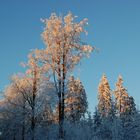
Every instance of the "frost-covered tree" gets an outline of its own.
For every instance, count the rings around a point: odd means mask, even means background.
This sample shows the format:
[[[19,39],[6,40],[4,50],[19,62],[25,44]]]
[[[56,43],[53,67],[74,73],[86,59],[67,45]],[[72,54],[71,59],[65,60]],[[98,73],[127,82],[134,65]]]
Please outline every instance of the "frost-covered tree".
[[[42,67],[39,66],[38,63],[37,59],[33,53],[30,53],[29,56],[27,65],[26,63],[25,65],[27,68],[25,76],[23,80],[24,80],[23,86],[26,85],[28,86],[24,89],[23,87],[19,87],[20,90],[24,90],[21,92],[24,98],[26,99],[31,110],[31,130],[32,140],[34,140],[35,129],[36,121],[36,115],[37,115],[36,111],[37,99],[41,83],[41,77],[43,73],[42,72]],[[20,85],[16,84],[17,87]]]
[[[129,108],[129,97],[126,89],[123,85],[123,80],[121,76],[120,77],[119,75],[118,80],[116,84],[116,88],[114,92],[116,103],[116,107],[118,111],[119,114],[121,115],[121,114],[126,112]]]
[[[78,121],[82,118],[80,117],[84,117],[85,112],[86,114],[87,108],[87,100],[86,93],[81,81],[78,79],[74,79],[73,75],[72,77],[70,77],[68,85],[67,93],[65,99],[65,115],[68,120],[75,122],[76,121]]]
[[[22,120],[22,139],[24,140],[25,138],[25,117],[29,116],[28,117],[28,123],[32,125],[30,125],[32,140],[34,140],[34,135],[36,120],[36,113],[37,103],[36,101],[38,93],[40,86],[40,67],[37,65],[36,60],[34,56],[30,54],[28,63],[26,64],[27,68],[26,74],[16,75],[13,76],[12,79],[11,85],[7,88],[5,92],[6,98],[9,102],[17,108],[22,107],[23,113],[21,114]],[[18,112],[14,112],[17,114],[18,114]]]
[[[109,117],[103,116],[102,115],[98,110],[97,108],[94,113],[94,117],[93,130],[94,133],[93,138],[99,140],[97,139],[102,140],[102,139],[109,140],[112,138],[111,130],[109,126],[109,122],[111,125],[111,123],[108,118]]]
[[[136,109],[134,100],[132,96],[130,97],[128,97],[127,106],[128,106],[126,110],[124,111],[126,112],[121,113],[121,117],[120,118],[122,123],[123,131],[123,139],[126,140],[126,139],[128,140],[135,139],[137,140],[139,136],[137,134],[139,130],[139,123],[137,119],[139,118],[139,116],[138,118],[139,114],[137,110]]]
[[[121,76],[120,75],[116,84],[116,88],[114,92],[116,101],[116,107],[118,111],[119,116],[121,121],[121,124],[123,131],[122,139],[124,140],[128,139],[126,140],[137,139],[135,140],[139,139],[136,137],[138,137],[136,133],[137,133],[137,131],[138,125],[136,124],[137,120],[136,119],[138,115],[137,116],[136,106],[134,100],[132,96],[129,97],[128,93],[126,89],[123,85],[123,80]]]
[[[21,118],[19,122],[19,119],[22,111],[20,112],[18,108],[17,108],[13,105],[9,104],[6,99],[4,99],[0,101],[0,134],[1,132],[0,138],[3,139],[14,139],[16,136],[16,132],[18,132],[18,135],[20,135],[20,137],[17,137],[21,139],[21,133],[19,133],[18,129],[19,130],[21,130],[22,129],[21,124]],[[15,114],[15,112],[18,112],[18,115]]]
[[[99,84],[98,89],[98,110],[101,114],[101,116],[108,116],[109,113],[111,109],[111,92],[109,84],[105,74],[104,73]]]
[[[95,111],[93,117],[93,126],[94,138],[98,138],[101,133],[100,132],[100,128],[102,121],[101,115],[100,112],[99,112],[97,107],[96,106]]]
[[[87,19],[81,20],[83,21],[77,22],[75,20],[75,16],[74,16],[70,13],[69,13],[63,18],[62,16],[58,16],[54,13],[49,17],[51,18],[42,20],[45,25],[44,32],[43,30],[42,37],[46,47],[44,50],[35,50],[35,54],[36,54],[39,61],[44,67],[47,72],[47,74],[52,74],[53,78],[52,78],[55,84],[56,91],[58,96],[58,100],[59,124],[59,137],[63,139],[63,131],[64,111],[64,102],[67,82],[67,78],[74,68],[80,61],[83,57],[88,56],[93,49],[91,46],[84,43],[83,42],[81,38],[81,34],[86,32],[84,28],[87,23]]]
[[[115,112],[114,111],[112,106],[112,109],[106,118],[106,116],[101,116],[101,115],[97,108],[96,109],[94,113],[93,119],[94,117],[93,128],[93,140],[95,139],[100,140],[104,140],[102,139],[109,140],[122,140],[123,134],[122,130],[123,131],[121,123],[121,120],[115,116]]]
[[[5,97],[7,101],[7,107],[9,111],[9,115],[11,110],[13,117],[13,118],[18,121],[11,123],[14,125],[18,123],[16,122],[20,122],[17,124],[23,127],[21,131],[22,135],[22,140],[24,140],[27,135],[26,136],[25,131],[31,132],[30,135],[32,139],[33,140],[34,140],[35,136],[35,129],[38,124],[42,125],[42,122],[46,122],[44,123],[47,124],[47,121],[52,119],[50,116],[52,115],[51,112],[50,104],[48,103],[50,98],[49,94],[50,94],[55,91],[54,90],[54,85],[49,83],[47,78],[43,78],[43,76],[42,67],[38,66],[36,59],[32,53],[29,55],[29,59],[27,64],[23,64],[25,65],[27,69],[25,74],[20,74],[12,76],[11,84],[6,88],[5,93]],[[12,120],[12,117],[8,118]],[[14,116],[19,116],[17,117],[19,118],[15,117]]]
[[[137,112],[136,107],[135,101],[133,97],[131,96],[130,95],[128,102],[129,107],[127,111],[129,115],[133,115]]]
[[[27,116],[25,115],[27,112],[25,105],[26,107],[26,100],[23,95],[23,92],[25,95],[25,92],[20,88],[22,88],[26,89],[24,88],[28,85],[25,85],[24,80],[22,80],[17,76],[13,76],[11,79],[11,83],[5,90],[5,99],[7,103],[6,102],[7,106],[7,110],[6,108],[8,114],[12,114],[13,117],[8,118],[13,120],[12,121],[11,125],[12,124],[13,125],[12,128],[14,125],[18,126],[22,126],[21,134],[22,136],[22,140],[26,139],[25,138],[25,126],[26,128],[25,124],[26,118]],[[22,94],[21,92],[22,90]]]

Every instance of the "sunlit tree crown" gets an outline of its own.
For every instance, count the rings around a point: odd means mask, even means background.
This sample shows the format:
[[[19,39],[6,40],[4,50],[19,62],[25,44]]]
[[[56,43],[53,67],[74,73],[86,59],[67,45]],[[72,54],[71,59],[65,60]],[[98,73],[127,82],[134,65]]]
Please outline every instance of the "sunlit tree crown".
[[[111,95],[110,88],[107,78],[105,74],[104,73],[99,84],[98,89],[98,98],[99,102],[98,105],[98,109],[101,114],[101,115],[106,116],[107,116],[110,111],[111,107]]]
[[[116,100],[116,105],[119,112],[120,113],[124,113],[129,107],[128,102],[129,104],[129,97],[127,91],[127,90],[123,85],[123,80],[122,76],[119,75],[118,80],[116,84],[116,88],[114,92]]]

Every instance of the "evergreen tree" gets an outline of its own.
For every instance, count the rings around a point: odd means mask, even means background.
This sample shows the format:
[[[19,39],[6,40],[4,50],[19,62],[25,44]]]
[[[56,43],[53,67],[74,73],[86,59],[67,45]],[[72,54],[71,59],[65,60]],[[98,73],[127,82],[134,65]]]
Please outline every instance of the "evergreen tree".
[[[129,97],[127,91],[125,87],[123,87],[123,80],[121,76],[120,77],[119,75],[118,80],[116,84],[116,88],[114,92],[116,103],[116,107],[118,111],[119,116],[120,115],[126,112],[129,108]]]
[[[78,79],[74,79],[73,75],[72,77],[70,77],[68,85],[68,88],[65,100],[65,115],[67,119],[72,121],[75,122],[75,121],[79,121],[81,117],[84,117],[84,115],[87,110],[87,105],[88,107],[86,93],[84,88],[80,80]]]
[[[137,140],[137,136],[138,137],[136,133],[137,133],[139,129],[137,128],[139,128],[139,124],[137,120],[138,118],[138,111],[137,113],[133,97],[131,95],[131,98],[130,96],[127,104],[128,106],[126,111],[122,113],[121,118],[123,130],[123,139],[126,140],[130,140],[135,139]]]
[[[93,117],[93,125],[94,137],[95,139],[99,137],[101,134],[100,129],[102,121],[101,116],[101,115],[98,110],[96,106],[95,111]]]
[[[111,109],[111,96],[110,87],[107,79],[105,74],[104,73],[98,87],[98,101],[99,99],[98,105],[98,109],[101,114],[101,116],[108,116],[109,113]]]
[[[136,111],[136,106],[134,98],[131,96],[130,95],[128,102],[129,107],[128,110],[128,114],[131,115],[136,115],[134,114],[138,111]]]

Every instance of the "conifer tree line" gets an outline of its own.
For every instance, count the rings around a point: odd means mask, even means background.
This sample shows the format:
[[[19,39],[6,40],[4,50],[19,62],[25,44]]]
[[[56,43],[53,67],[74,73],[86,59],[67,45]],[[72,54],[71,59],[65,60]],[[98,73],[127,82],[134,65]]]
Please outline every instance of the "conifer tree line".
[[[140,139],[139,130],[140,132],[140,116],[139,111],[136,107],[136,105],[133,97],[128,95],[128,91],[127,90],[123,85],[123,80],[122,76],[119,75],[117,81],[115,85],[115,90],[111,90],[108,80],[105,74],[104,73],[99,84],[98,89],[98,104],[94,113],[93,121],[94,135],[97,139],[116,140],[132,140],[132,139],[136,140]]]
[[[127,89],[123,86],[123,80],[121,75],[119,75],[116,85],[115,90],[111,90],[109,84],[109,83],[105,74],[104,73],[99,84],[98,91],[98,101],[99,99],[98,108],[99,113],[100,111],[101,116],[107,117],[111,112],[111,110],[114,110],[118,116],[121,116],[125,114],[126,113],[130,114],[134,114],[136,110],[136,106],[134,102],[134,98],[133,97],[128,95]]]
[[[123,86],[123,80],[121,76],[119,76],[114,90],[111,90],[109,83],[105,74],[102,77],[98,87],[98,105],[92,113],[88,111],[88,103],[85,89],[83,84],[79,78],[73,76],[74,68],[80,63],[83,58],[89,57],[94,50],[94,48],[83,41],[82,35],[87,33],[84,27],[88,24],[87,19],[84,19],[79,22],[76,20],[76,16],[70,13],[63,17],[54,13],[47,19],[41,19],[44,24],[44,29],[41,35],[43,41],[45,45],[45,49],[34,49],[28,56],[28,60],[26,63],[22,63],[22,66],[25,67],[25,73],[19,73],[12,75],[10,83],[2,92],[4,98],[0,100],[0,140],[86,140],[84,139],[93,140],[140,140],[140,116],[139,111],[137,108],[133,97],[128,95],[127,89]]]

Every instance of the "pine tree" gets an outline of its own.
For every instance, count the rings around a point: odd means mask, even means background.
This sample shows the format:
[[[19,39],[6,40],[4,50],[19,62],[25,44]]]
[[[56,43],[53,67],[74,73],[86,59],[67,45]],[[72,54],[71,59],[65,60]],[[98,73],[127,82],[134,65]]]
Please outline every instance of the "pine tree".
[[[121,76],[119,76],[118,81],[116,84],[116,88],[114,94],[115,92],[116,105],[118,112],[121,122],[122,128],[123,128],[123,132],[122,139],[125,140],[138,139],[136,138],[137,136],[137,128],[138,126],[136,124],[135,116],[137,116],[136,113],[137,115],[136,106],[134,100],[134,99],[131,95],[130,98],[125,87],[123,87],[123,80]]]
[[[116,107],[118,111],[118,115],[119,113],[120,115],[126,112],[129,108],[129,97],[127,91],[125,87],[123,87],[123,80],[121,76],[120,77],[119,75],[118,80],[116,84],[116,88],[114,92],[115,96],[116,103]]]
[[[111,109],[111,96],[110,87],[107,79],[105,74],[104,73],[98,87],[98,101],[99,99],[98,105],[98,109],[101,114],[101,116],[108,116],[109,113]]]
[[[128,114],[131,115],[136,115],[134,114],[138,111],[136,111],[136,106],[134,98],[131,96],[130,95],[128,102],[129,107],[128,110]]]
[[[101,129],[102,120],[100,112],[98,110],[96,106],[95,111],[93,117],[93,126],[94,136],[95,138],[100,136],[101,134],[100,127]]]
[[[84,116],[84,115],[87,110],[87,99],[85,90],[80,80],[78,79],[74,79],[73,75],[72,77],[70,77],[69,81],[68,88],[65,100],[65,115],[67,119],[73,121],[73,122],[78,121],[79,121],[82,116]]]

